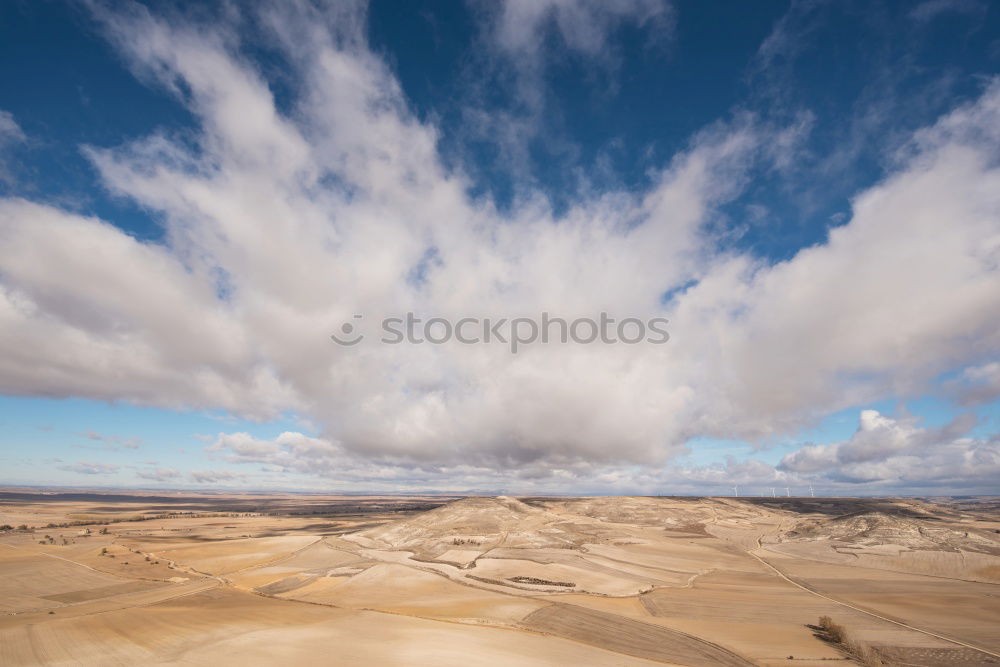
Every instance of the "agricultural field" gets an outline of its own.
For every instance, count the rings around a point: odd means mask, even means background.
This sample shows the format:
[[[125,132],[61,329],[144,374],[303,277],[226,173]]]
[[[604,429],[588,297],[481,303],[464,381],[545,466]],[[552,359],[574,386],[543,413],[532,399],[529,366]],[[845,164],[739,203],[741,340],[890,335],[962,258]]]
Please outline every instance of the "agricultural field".
[[[885,499],[594,497],[590,498],[386,497],[271,495],[42,493],[11,489],[0,495],[0,665],[88,664],[225,664],[554,665],[827,665],[831,660],[857,664],[1000,665],[1000,505],[993,499]]]

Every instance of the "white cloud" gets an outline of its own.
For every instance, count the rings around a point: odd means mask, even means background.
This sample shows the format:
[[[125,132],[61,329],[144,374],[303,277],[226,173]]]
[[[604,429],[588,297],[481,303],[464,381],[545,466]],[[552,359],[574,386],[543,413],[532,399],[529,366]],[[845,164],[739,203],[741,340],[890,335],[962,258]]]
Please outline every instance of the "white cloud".
[[[598,0],[506,0],[500,4],[492,29],[494,38],[501,49],[515,56],[535,58],[539,57],[539,49],[546,45],[545,32],[552,28],[566,49],[591,57],[598,57],[607,53],[610,34],[623,25],[631,23],[640,26],[654,24],[663,32],[669,33],[673,26],[674,14],[672,6],[664,0],[626,0],[615,2],[602,2]]]
[[[13,182],[9,158],[11,147],[26,141],[27,137],[11,113],[0,109],[0,183]]]
[[[191,471],[190,476],[192,481],[198,484],[227,484],[244,479],[245,475],[229,471],[209,470],[203,470],[199,471]]]
[[[845,441],[821,446],[806,446],[784,457],[778,467],[779,471],[803,474],[807,479],[851,485],[876,483],[883,488],[932,488],[937,485],[948,484],[956,492],[989,492],[1000,475],[1000,441],[996,437],[986,440],[969,437],[968,432],[975,424],[975,419],[967,414],[939,428],[920,428],[913,418],[893,419],[867,409],[861,413],[859,428],[851,438]]]
[[[120,469],[119,465],[91,462],[76,462],[78,463],[59,466],[60,470],[81,474],[94,475],[105,475],[117,473]]]
[[[90,440],[104,442],[108,444],[104,448],[113,451],[123,448],[126,449],[139,449],[142,442],[141,438],[133,437],[125,438],[117,436],[113,436],[105,435],[91,430],[78,434],[79,436]]]
[[[181,477],[181,473],[175,469],[165,468],[155,468],[147,470],[139,470],[136,474],[143,479],[162,482],[179,479]]]
[[[0,110],[0,148],[5,144],[21,142],[25,140],[26,136],[23,131],[10,112]]]
[[[466,158],[466,165],[473,171],[485,168],[479,151],[474,159],[466,154],[465,138],[478,145],[486,144],[497,152],[496,163],[503,165],[504,176],[511,176],[514,197],[533,196],[539,150],[566,164],[567,171],[577,171],[580,148],[563,130],[561,120],[564,114],[574,114],[576,110],[561,108],[548,90],[559,67],[581,64],[595,99],[616,91],[621,75],[623,29],[632,29],[627,38],[636,41],[635,32],[642,33],[645,48],[665,51],[673,36],[675,10],[669,0],[619,0],[611,3],[598,0],[506,0],[496,3],[478,4],[479,38],[467,56],[463,78],[470,84],[462,88],[461,127],[458,131],[458,154]],[[585,190],[591,187],[587,172],[575,174],[576,189]]]
[[[328,441],[288,432],[273,440],[253,440],[243,433],[220,434],[209,451],[221,453],[228,463],[254,465],[271,474],[321,477],[340,489],[373,490],[426,489],[448,491],[464,490],[521,493],[683,493],[713,495],[730,493],[738,485],[741,495],[784,495],[786,487],[794,495],[806,495],[813,486],[818,494],[893,493],[993,493],[1000,468],[1000,437],[979,440],[968,435],[976,420],[967,414],[941,427],[920,427],[915,417],[887,417],[872,409],[860,412],[858,431],[847,440],[826,445],[805,444],[783,458],[777,467],[756,459],[738,460],[729,455],[724,463],[687,467],[674,464],[661,467],[554,457],[504,469],[453,462],[420,463],[388,457],[379,459],[357,456]]]
[[[1000,398],[1000,362],[994,361],[964,369],[959,377],[946,383],[946,390],[963,405],[975,405],[984,404]]]
[[[886,179],[856,196],[850,221],[831,232],[829,240],[774,266],[746,254],[718,252],[711,224],[759,165],[780,165],[789,131],[742,117],[706,128],[658,174],[649,190],[583,198],[557,219],[541,196],[527,198],[503,216],[487,201],[470,199],[464,174],[444,168],[436,151],[440,129],[413,117],[392,74],[349,27],[330,33],[321,17],[275,10],[261,17],[295,68],[301,94],[286,113],[279,112],[264,77],[239,54],[235,33],[222,39],[144,15],[105,17],[110,32],[134,68],[172,87],[200,122],[196,144],[161,133],[117,147],[88,149],[109,189],[163,215],[168,232],[164,243],[139,242],[108,223],[17,198],[0,201],[0,389],[5,393],[99,398],[175,407],[218,408],[258,419],[296,412],[320,425],[320,439],[289,432],[270,442],[241,433],[218,435],[211,452],[303,473],[396,481],[487,480],[501,470],[520,479],[614,480],[628,464],[662,464],[695,435],[755,439],[789,432],[833,411],[890,396],[914,395],[945,371],[984,364],[1000,345],[1000,180],[995,161],[1000,145],[1000,83],[918,135]],[[499,346],[334,346],[327,336],[357,312],[372,320],[409,311],[447,317],[536,315],[543,311],[566,316],[668,316],[673,340],[665,346],[534,346],[515,356]],[[659,484],[660,475],[630,468],[633,484]],[[662,294],[692,284],[663,306]]]
[[[917,22],[926,23],[942,15],[951,14],[964,14],[979,18],[988,12],[988,5],[980,0],[924,0],[911,9],[908,16]]]
[[[804,0],[791,4],[789,9],[774,25],[771,31],[758,48],[753,68],[755,74],[766,73],[775,68],[775,65],[786,66],[808,45],[810,36],[821,26],[824,7],[822,0]]]
[[[297,432],[284,432],[272,441],[256,439],[244,432],[230,434],[220,433],[213,444],[208,447],[206,451],[230,451],[239,459],[275,463],[271,456],[283,453],[294,459],[308,458],[339,453],[339,448],[326,440],[310,437]]]

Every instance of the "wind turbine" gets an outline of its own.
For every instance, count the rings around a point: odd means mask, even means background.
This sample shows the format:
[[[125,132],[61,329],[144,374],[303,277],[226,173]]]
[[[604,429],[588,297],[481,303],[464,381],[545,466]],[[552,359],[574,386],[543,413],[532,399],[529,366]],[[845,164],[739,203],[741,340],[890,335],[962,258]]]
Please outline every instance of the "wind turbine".
[[[733,488],[735,497],[739,497],[738,489],[738,485],[734,485],[734,487]]]
[[[775,488],[776,487],[771,487],[772,497],[776,497]]]
[[[790,497],[790,491],[788,487],[785,487],[786,493],[786,497]]]
[[[812,486],[810,483],[809,487],[810,495],[811,497],[815,497],[814,491]]]

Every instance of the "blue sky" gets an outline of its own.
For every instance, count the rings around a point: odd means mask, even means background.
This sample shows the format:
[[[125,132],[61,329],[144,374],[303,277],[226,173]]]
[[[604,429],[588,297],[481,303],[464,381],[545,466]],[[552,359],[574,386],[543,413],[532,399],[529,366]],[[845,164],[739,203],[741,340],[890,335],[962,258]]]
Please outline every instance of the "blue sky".
[[[720,493],[736,484],[822,489],[843,494],[996,492],[1000,460],[1000,276],[996,270],[1000,11],[977,0],[906,2],[519,2],[289,4],[285,7],[122,3],[14,3],[0,11],[0,324],[8,359],[0,369],[0,454],[4,484],[372,490],[509,490],[594,493]],[[449,318],[552,313],[669,318],[672,338],[663,348],[536,347],[518,355],[486,346],[334,349],[327,334],[359,312],[369,321],[411,310]]]

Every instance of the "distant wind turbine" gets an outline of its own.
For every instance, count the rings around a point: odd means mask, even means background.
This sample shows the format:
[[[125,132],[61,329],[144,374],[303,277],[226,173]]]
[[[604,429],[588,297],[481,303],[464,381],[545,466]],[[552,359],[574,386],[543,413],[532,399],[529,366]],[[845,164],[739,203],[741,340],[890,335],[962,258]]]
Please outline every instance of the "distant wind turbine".
[[[786,493],[786,497],[790,497],[790,491],[788,487],[785,487]]]
[[[735,484],[733,488],[735,497],[739,497],[738,488],[737,484],[736,486]]]
[[[811,483],[809,487],[810,495],[811,497],[815,497],[814,491],[812,486]]]

